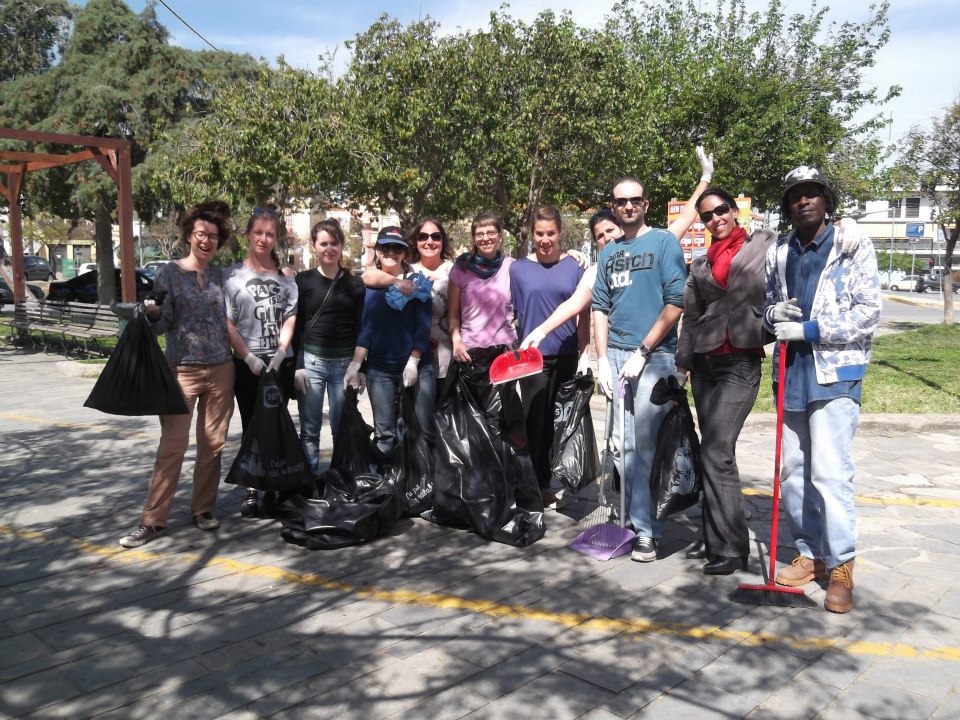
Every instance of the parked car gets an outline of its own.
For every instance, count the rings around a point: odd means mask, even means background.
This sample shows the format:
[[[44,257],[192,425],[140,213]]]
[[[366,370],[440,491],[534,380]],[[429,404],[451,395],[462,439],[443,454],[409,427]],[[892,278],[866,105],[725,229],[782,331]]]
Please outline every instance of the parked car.
[[[88,262],[80,264],[77,270],[77,275],[92,271],[97,269],[97,262]]]
[[[69,280],[51,283],[48,292],[48,299],[60,301],[75,301],[94,304],[98,302],[97,284],[98,272],[94,270],[77,276]],[[153,280],[142,270],[137,269],[136,274],[136,292],[137,300],[141,301],[152,296],[153,286]],[[118,302],[121,298],[120,275],[120,269],[115,269],[115,297]]]
[[[939,293],[944,289],[943,286],[944,279],[942,276],[924,275],[923,280],[926,288],[935,293]],[[960,281],[954,278],[952,292],[956,295],[960,290]]]
[[[54,274],[48,262],[42,257],[34,255],[25,255],[23,259],[24,261],[24,275],[27,280],[39,280],[48,281],[54,279]]]
[[[926,292],[926,285],[922,277],[918,275],[907,275],[890,283],[890,290],[895,291],[903,290],[921,293]]]
[[[154,260],[146,263],[142,269],[153,279],[155,280],[160,269],[164,265],[168,263],[175,262],[174,260]]]
[[[0,309],[6,304],[12,305],[14,301],[13,296],[13,290],[3,277],[0,275]],[[26,288],[36,299],[42,301],[45,297],[44,293],[40,287],[36,285],[27,284]]]

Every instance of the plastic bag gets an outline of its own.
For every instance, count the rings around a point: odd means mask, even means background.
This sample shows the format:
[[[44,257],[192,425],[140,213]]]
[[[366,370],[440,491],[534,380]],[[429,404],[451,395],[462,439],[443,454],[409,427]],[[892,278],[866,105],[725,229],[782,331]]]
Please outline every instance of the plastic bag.
[[[132,318],[128,323],[84,405],[111,414],[131,416],[185,414],[189,412],[181,389],[173,374],[153,333],[142,304],[137,304]]]
[[[488,377],[489,367],[494,358],[505,350],[504,345],[471,351],[472,362],[453,367],[458,376],[440,402],[437,412],[438,447],[436,451],[432,509],[423,516],[441,524],[472,529],[484,538],[521,547],[529,545],[542,537],[545,531],[542,500],[526,446],[522,407],[514,382],[494,387]]]
[[[702,484],[703,473],[700,458],[700,445],[685,392],[673,375],[659,380],[653,388],[650,401],[658,406],[671,401],[677,404],[666,415],[658,432],[656,450],[651,470],[650,485],[651,497],[655,504],[657,519],[662,519],[693,506],[698,502]]]
[[[385,534],[401,514],[401,504],[398,492],[391,481],[380,474],[379,463],[382,458],[371,442],[372,429],[363,419],[359,411],[356,390],[348,387],[345,392],[330,468],[321,475],[312,492],[287,498],[280,503],[281,536],[285,542],[300,545],[311,550],[334,549],[363,543]]]
[[[571,493],[577,493],[596,479],[600,473],[600,463],[590,403],[595,387],[593,375],[588,370],[587,374],[579,374],[559,386],[554,409],[554,442],[551,451],[551,465],[552,479],[560,481]]]
[[[277,373],[273,371],[263,371],[260,376],[257,399],[253,419],[243,436],[240,449],[226,478],[226,482],[267,491],[286,493],[296,492],[310,485],[312,479],[310,470],[295,427],[285,404]]]
[[[386,471],[386,477],[396,488],[400,497],[400,511],[403,516],[412,517],[417,516],[431,507],[434,466],[433,459],[415,412],[415,400],[413,388],[401,388],[399,401],[398,440]]]

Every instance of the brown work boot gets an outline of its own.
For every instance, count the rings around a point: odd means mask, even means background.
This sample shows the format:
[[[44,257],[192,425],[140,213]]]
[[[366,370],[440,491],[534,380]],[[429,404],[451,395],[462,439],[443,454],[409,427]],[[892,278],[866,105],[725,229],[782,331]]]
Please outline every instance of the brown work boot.
[[[823,560],[816,560],[808,558],[798,553],[793,560],[790,566],[783,568],[777,573],[775,581],[778,584],[793,587],[801,586],[815,580],[821,581],[827,579],[827,573]]]
[[[833,568],[830,572],[830,578],[824,602],[825,610],[836,613],[847,613],[853,608],[853,575],[854,561],[851,560]]]

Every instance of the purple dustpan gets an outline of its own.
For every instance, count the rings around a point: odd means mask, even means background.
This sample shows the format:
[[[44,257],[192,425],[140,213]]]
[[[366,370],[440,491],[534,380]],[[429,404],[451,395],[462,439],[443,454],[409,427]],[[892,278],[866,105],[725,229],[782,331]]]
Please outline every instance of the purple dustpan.
[[[636,536],[633,531],[615,524],[607,523],[589,528],[575,538],[568,547],[572,549],[601,561],[606,561],[630,553]]]

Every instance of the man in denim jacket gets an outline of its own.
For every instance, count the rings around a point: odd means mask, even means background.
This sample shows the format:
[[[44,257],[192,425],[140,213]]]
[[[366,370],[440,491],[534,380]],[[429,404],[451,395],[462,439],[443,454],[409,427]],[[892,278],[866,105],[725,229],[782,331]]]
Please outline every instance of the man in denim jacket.
[[[865,236],[852,254],[844,253],[835,241],[835,228],[827,219],[836,211],[837,197],[824,176],[815,168],[801,165],[785,177],[781,214],[793,222],[793,229],[768,250],[766,261],[766,307],[763,324],[787,344],[787,366],[784,405],[782,488],[783,503],[798,551],[792,564],[778,573],[775,581],[791,587],[829,578],[824,608],[843,614],[853,607],[853,568],[856,551],[856,526],[852,440],[858,425],[863,376],[869,363],[872,338],[881,316],[880,289],[874,247]]]

